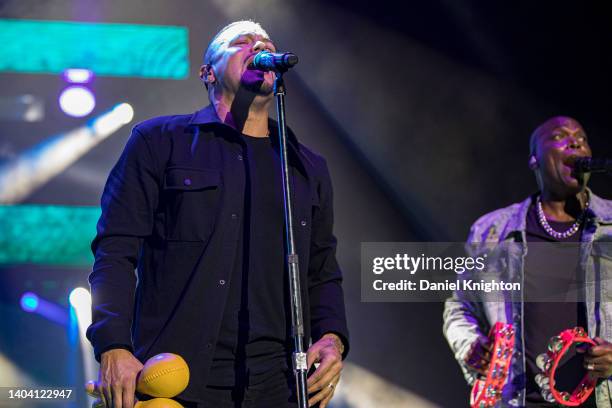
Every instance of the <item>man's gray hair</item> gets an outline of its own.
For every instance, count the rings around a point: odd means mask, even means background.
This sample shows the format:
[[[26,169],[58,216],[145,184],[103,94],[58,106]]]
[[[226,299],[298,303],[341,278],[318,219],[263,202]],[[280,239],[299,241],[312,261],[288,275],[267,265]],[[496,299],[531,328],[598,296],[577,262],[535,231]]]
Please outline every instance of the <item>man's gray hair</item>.
[[[232,40],[241,35],[248,34],[257,34],[269,39],[267,32],[263,29],[259,23],[249,20],[244,20],[238,21],[229,24],[220,30],[214,37],[209,44],[204,54],[203,61],[204,64],[211,64],[216,51],[220,46],[229,44]]]

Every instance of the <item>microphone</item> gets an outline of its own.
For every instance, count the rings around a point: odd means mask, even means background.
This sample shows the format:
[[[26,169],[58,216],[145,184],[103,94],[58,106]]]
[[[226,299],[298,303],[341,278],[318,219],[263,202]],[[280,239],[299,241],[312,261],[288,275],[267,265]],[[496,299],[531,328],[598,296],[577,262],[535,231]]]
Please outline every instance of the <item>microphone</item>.
[[[574,168],[577,173],[599,173],[612,172],[612,159],[598,158],[584,157],[582,158],[577,158],[574,162]]]
[[[284,72],[298,63],[298,57],[294,54],[289,52],[281,53],[273,53],[266,51],[262,51],[256,54],[251,64],[254,69],[265,71],[269,71]]]

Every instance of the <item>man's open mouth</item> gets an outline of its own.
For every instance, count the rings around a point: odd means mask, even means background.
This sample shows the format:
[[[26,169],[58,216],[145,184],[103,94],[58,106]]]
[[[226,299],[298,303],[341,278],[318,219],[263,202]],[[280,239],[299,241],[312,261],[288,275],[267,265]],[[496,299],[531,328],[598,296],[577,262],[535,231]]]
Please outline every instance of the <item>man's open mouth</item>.
[[[575,169],[577,160],[580,159],[587,157],[588,156],[571,155],[567,157],[562,161],[564,165],[569,167],[573,169]]]

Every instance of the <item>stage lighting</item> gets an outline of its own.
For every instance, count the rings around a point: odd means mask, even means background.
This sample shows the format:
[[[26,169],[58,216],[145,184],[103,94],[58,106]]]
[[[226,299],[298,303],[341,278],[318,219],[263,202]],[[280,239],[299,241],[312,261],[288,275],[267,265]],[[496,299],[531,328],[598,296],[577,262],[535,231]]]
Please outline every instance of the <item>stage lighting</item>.
[[[49,21],[0,18],[0,43],[5,44],[0,53],[0,72],[62,74],[68,69],[80,69],[75,73],[70,73],[71,77],[77,80],[73,82],[66,74],[64,79],[71,83],[86,83],[82,79],[85,74],[82,69],[86,68],[94,72],[96,76],[108,76],[158,78],[178,80],[188,79],[189,70],[189,32],[186,26],[169,26],[68,21]],[[0,0],[0,4],[8,3]]]
[[[81,287],[77,287],[71,291],[69,298],[69,302],[73,311],[76,316],[77,324],[81,339],[85,339],[86,331],[87,327],[92,323],[92,317],[91,304],[92,304],[90,292],[86,289]]]
[[[70,305],[77,311],[77,315],[82,309],[87,309],[91,307],[91,297],[90,292],[86,289],[81,287],[77,287],[70,292],[69,298]]]
[[[127,103],[122,103],[115,106],[109,113],[98,118],[90,124],[96,134],[105,135],[111,133],[120,127],[128,123],[132,120],[134,112],[132,106]]]
[[[26,197],[36,189],[61,172],[93,148],[100,142],[119,129],[133,118],[133,108],[129,105],[123,103],[116,106],[112,110],[89,121],[86,125],[59,135],[54,136],[42,142],[12,159],[0,164],[0,204],[10,204],[18,202]]]
[[[63,112],[70,116],[77,117],[82,117],[87,115],[92,112],[95,106],[95,98],[92,92],[88,88],[81,86],[71,86],[67,88],[60,94],[59,101],[60,106]]]
[[[0,96],[0,120],[35,122],[43,121],[45,115],[44,102],[42,97],[29,94],[21,94],[23,95]]]
[[[66,69],[63,73],[63,77],[66,82],[76,84],[82,84],[91,82],[93,78],[93,73],[90,69],[75,68]]]
[[[86,378],[93,378],[97,375],[98,367],[94,359],[94,354],[92,346],[86,338],[86,330],[92,324],[91,296],[90,292],[86,289],[82,287],[77,287],[71,291],[69,298],[69,302],[71,306],[70,335],[71,340],[75,342],[76,332],[78,332],[79,343],[83,361],[83,371]]]
[[[117,105],[113,108],[113,112],[117,113],[117,119],[121,124],[125,124],[130,123],[133,118],[134,111],[131,105],[127,103],[122,103]]]
[[[27,312],[32,312],[36,311],[39,305],[39,299],[37,295],[31,292],[25,292],[21,297],[20,303],[23,310]]]
[[[68,314],[66,308],[53,302],[41,298],[33,292],[26,292],[21,296],[20,303],[21,306],[24,311],[30,313],[34,313],[42,316],[49,320],[62,325],[66,325],[68,322]]]
[[[90,267],[93,262],[93,258],[89,244],[101,212],[99,206],[90,207],[21,204],[19,205],[0,205],[0,267],[4,265],[28,264],[75,266]]]

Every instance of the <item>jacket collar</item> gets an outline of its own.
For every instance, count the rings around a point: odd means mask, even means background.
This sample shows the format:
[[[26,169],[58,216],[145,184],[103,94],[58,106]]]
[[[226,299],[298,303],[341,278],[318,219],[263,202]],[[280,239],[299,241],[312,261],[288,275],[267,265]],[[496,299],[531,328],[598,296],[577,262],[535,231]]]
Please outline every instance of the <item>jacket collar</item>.
[[[526,230],[526,224],[527,214],[529,210],[530,206],[533,201],[537,196],[537,194],[533,194],[519,204],[517,211],[513,215],[510,219],[507,226],[507,231],[505,231],[504,236],[516,231],[520,232]]]
[[[219,126],[231,131],[229,132],[222,132],[228,135],[236,135],[240,134],[233,128],[225,123],[219,118],[213,104],[209,105],[193,113],[187,125],[188,128],[203,126]],[[289,158],[295,157],[298,165],[300,169],[307,178],[309,174],[308,165],[309,161],[305,155],[301,152],[300,145],[297,138],[291,129],[287,126],[287,141],[289,153]],[[270,136],[272,144],[277,146],[279,144],[278,129],[278,122],[270,118],[268,118],[268,125],[270,132]],[[237,138],[242,145],[244,143],[241,138]]]
[[[212,103],[200,110],[193,113],[187,125],[206,125],[217,124],[226,127],[235,131],[232,127],[226,124],[218,117],[217,113]],[[270,131],[270,136],[275,143],[278,136],[278,122],[270,118],[268,120],[268,124]],[[299,150],[299,143],[293,131],[288,126],[287,131],[288,142],[297,150]]]
[[[608,224],[612,223],[612,201],[604,199],[592,193],[590,189],[587,189],[589,196],[589,202],[590,200],[589,208],[590,216],[596,221],[602,223]]]
[[[223,123],[218,116],[212,104],[209,105],[193,113],[189,121],[188,125],[201,125],[214,123],[223,124]]]
[[[606,200],[596,195],[588,188],[586,188],[589,198],[589,208],[587,212],[587,217],[590,218],[596,222],[605,223],[612,223],[612,200]],[[535,193],[520,203],[516,211],[509,220],[507,227],[506,235],[513,232],[517,231],[521,232],[526,230],[526,222],[527,214],[532,203],[536,200],[538,193]]]

